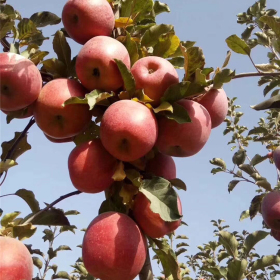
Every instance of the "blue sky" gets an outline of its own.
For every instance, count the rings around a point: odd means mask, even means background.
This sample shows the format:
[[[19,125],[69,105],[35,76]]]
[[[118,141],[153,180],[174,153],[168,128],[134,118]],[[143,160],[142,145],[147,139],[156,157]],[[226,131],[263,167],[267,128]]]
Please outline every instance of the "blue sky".
[[[213,130],[209,140],[203,149],[196,155],[192,157],[175,159],[177,167],[177,177],[185,181],[188,187],[187,192],[180,191],[180,196],[182,201],[184,220],[189,226],[180,228],[176,233],[188,235],[189,255],[198,252],[197,246],[214,239],[212,226],[209,220],[216,219],[225,219],[230,226],[230,231],[240,231],[244,229],[250,232],[262,229],[262,219],[259,214],[252,222],[249,218],[239,223],[240,212],[249,208],[251,199],[256,195],[255,186],[247,183],[240,183],[230,195],[227,190],[227,186],[232,176],[220,173],[214,176],[210,173],[212,166],[208,161],[215,157],[222,157],[231,166],[231,158],[233,154],[227,144],[229,137],[222,134],[225,124]],[[224,39],[233,34],[240,35],[246,27],[236,23],[236,14],[248,10],[246,9],[256,1],[248,0],[231,1],[227,0],[169,0],[165,2],[171,7],[171,13],[158,16],[158,23],[174,24],[176,32],[180,39],[194,41],[202,48],[206,57],[207,66],[216,68],[222,66],[228,48]],[[48,141],[35,124],[28,133],[28,140],[33,148],[18,159],[18,166],[10,170],[6,180],[1,189],[1,195],[15,192],[18,188],[25,188],[33,191],[43,207],[43,202],[51,202],[62,195],[75,190],[69,178],[67,165],[68,155],[74,147],[74,143],[55,144]],[[242,105],[242,110],[245,114],[240,123],[252,128],[263,114],[254,111],[249,107],[263,100],[262,88],[257,86],[258,78],[236,79],[223,87],[229,97],[238,97],[237,104]],[[85,194],[72,197],[58,204],[57,207],[67,210],[77,209],[82,214],[77,216],[70,216],[70,222],[80,228],[85,228],[97,214],[99,206],[104,199],[104,193],[91,195]],[[70,264],[74,264],[81,251],[77,246],[82,243],[83,232],[77,231],[75,235],[71,233],[66,233],[58,238],[54,247],[64,244],[72,246],[72,251],[60,252],[56,261],[60,270],[71,271]],[[63,6],[66,1],[8,0],[7,3],[13,5],[25,17],[29,17],[35,12],[48,10],[60,16]],[[29,120],[13,120],[10,125],[6,124],[5,115],[1,113],[1,142],[12,139],[15,131],[22,131]],[[17,210],[25,214],[29,214],[29,208],[19,197],[11,197],[1,198],[0,207],[7,213]],[[233,54],[228,67],[239,72],[256,72],[247,56]],[[257,246],[258,255],[275,254],[278,250],[278,242],[269,236]],[[276,168],[267,162],[258,167],[262,175],[266,177],[274,187],[276,183]],[[266,52],[259,47],[252,51],[252,57],[255,63],[266,63]],[[41,235],[37,234],[25,243],[34,243],[33,247],[39,248],[43,251],[47,252],[47,244],[41,239]],[[250,146],[249,153],[251,157],[258,153],[264,156],[267,152],[265,147],[258,144]],[[280,0],[267,0],[268,7],[280,10]],[[69,39],[72,49],[72,57],[77,54],[81,47]],[[60,26],[56,26],[46,29],[44,35],[51,36]],[[42,50],[50,51],[52,46],[52,38],[42,46]],[[158,265],[154,264],[154,274],[159,275]],[[184,71],[179,71],[181,78]],[[53,57],[52,50],[49,57]]]

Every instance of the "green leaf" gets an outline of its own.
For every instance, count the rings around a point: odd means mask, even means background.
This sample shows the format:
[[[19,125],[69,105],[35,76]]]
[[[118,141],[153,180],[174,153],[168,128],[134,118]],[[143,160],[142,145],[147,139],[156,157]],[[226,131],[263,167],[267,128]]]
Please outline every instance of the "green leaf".
[[[280,22],[276,20],[276,18],[272,16],[263,16],[258,20],[266,24],[271,28],[278,38],[279,40],[280,38]]]
[[[26,18],[23,18],[18,24],[19,37],[18,38],[21,42],[21,40],[25,40],[36,35],[40,33],[41,32],[37,29],[35,24],[30,20]]]
[[[258,154],[256,154],[252,159],[250,163],[253,167],[254,166],[262,162],[267,159],[267,156],[261,156]]]
[[[231,56],[231,51],[229,51],[228,50],[227,55],[223,64],[222,68],[225,68],[228,64],[230,60]]]
[[[48,25],[55,25],[60,23],[62,19],[53,13],[45,11],[42,12],[34,13],[30,18],[30,20],[34,22],[34,24],[38,27],[44,27]]]
[[[156,15],[160,14],[161,13],[168,12],[169,14],[170,10],[170,9],[167,4],[163,3],[159,1],[155,1],[154,4],[154,11]]]
[[[240,165],[244,163],[246,158],[246,151],[242,149],[240,149],[236,152],[235,152],[233,157],[232,160],[233,163],[239,166]]]
[[[184,107],[176,103],[174,103],[173,106],[173,113],[169,112],[165,112],[165,116],[169,119],[173,120],[180,124],[182,124],[186,123],[191,122],[191,120],[187,111]]]
[[[30,55],[29,58],[35,65],[37,65],[50,53],[46,51],[36,51],[35,53]]]
[[[56,54],[57,54],[58,60],[59,60],[65,64],[67,68],[69,68],[71,63],[71,50],[69,45],[62,31],[57,31],[55,34],[53,41],[53,48]]]
[[[173,113],[173,109],[172,105],[168,102],[162,102],[157,108],[153,108],[154,113],[158,113],[160,112],[167,111]]]
[[[265,238],[269,235],[269,232],[263,231],[255,231],[247,236],[244,243],[244,253],[248,256],[249,253],[257,243]]]
[[[5,227],[10,223],[16,218],[20,215],[20,212],[16,211],[17,212],[9,213],[7,214],[2,217],[1,222],[1,226]]]
[[[180,39],[173,31],[166,34],[163,34],[159,36],[157,44],[154,46],[153,53],[154,56],[159,56],[163,58],[167,58],[174,54],[180,44]]]
[[[171,86],[165,91],[164,95],[161,99],[161,102],[168,102],[172,104],[173,103],[180,100],[185,98],[194,96],[199,94],[203,92],[204,90],[204,86],[199,84],[200,83],[185,81]]]
[[[177,178],[173,179],[168,181],[170,182],[172,186],[176,187],[178,190],[182,190],[187,191],[187,187],[185,183],[181,180]]]
[[[59,226],[65,226],[63,225],[69,226],[70,224],[67,218],[64,214],[63,211],[58,209],[52,208],[37,215],[31,220],[32,224],[37,225]]]
[[[133,65],[139,58],[138,48],[137,43],[133,40],[132,39],[130,33],[126,32],[126,37],[124,42],[123,43],[123,44],[126,48],[128,52],[130,57],[131,65]]]
[[[30,223],[27,224],[19,225],[17,225],[13,226],[13,237],[18,239],[21,240],[27,239],[34,235],[37,229],[35,226]]]
[[[202,266],[201,269],[202,270],[209,272],[214,276],[214,279],[219,279],[223,278],[223,275],[219,267],[214,267]]]
[[[257,36],[258,43],[259,45],[268,46],[270,45],[270,40],[268,36],[264,33],[260,32],[255,32],[257,33],[253,33]]]
[[[40,209],[39,202],[37,201],[33,192],[25,189],[20,189],[14,194],[22,198],[28,205],[33,213],[35,213],[39,211]]]
[[[150,207],[154,213],[158,213],[163,220],[169,222],[176,221],[182,218],[178,211],[177,199],[177,195],[175,191],[171,186],[170,182],[160,177],[154,177],[150,180],[143,180],[140,190],[147,198],[151,202]]]
[[[265,194],[261,194],[256,196],[252,199],[251,204],[249,210],[250,215],[250,219],[253,219],[257,214],[260,210],[261,207],[261,203],[263,198]]]
[[[272,191],[272,189],[271,185],[267,180],[266,178],[261,178],[261,179],[256,181],[256,185],[257,185],[263,188],[268,191]]]
[[[167,60],[175,67],[173,68],[180,69],[184,69],[184,61],[185,63],[184,57],[175,57]]]
[[[237,53],[250,56],[251,49],[250,48],[245,41],[240,38],[236,35],[232,35],[226,39],[226,42],[229,48],[233,51]]]
[[[72,250],[71,249],[69,246],[65,245],[60,245],[56,250],[55,248],[55,252],[68,250]]]
[[[255,271],[259,269],[263,269],[269,266],[275,265],[280,263],[280,257],[276,255],[267,255],[269,256],[265,256],[260,259],[256,260],[253,264],[251,268],[252,271]]]
[[[182,55],[182,51],[181,46],[182,46],[186,49],[190,48],[194,46],[196,42],[192,41],[181,41],[180,45],[177,49],[175,53],[170,56],[174,58],[177,57],[181,57]]]
[[[280,108],[280,95],[276,95],[271,98],[260,103],[258,105],[252,106],[250,107],[257,111],[262,110],[273,109]]]
[[[253,175],[251,174],[255,173],[255,168],[252,166],[248,164],[242,164],[238,166],[240,169],[250,175]]]
[[[130,95],[132,98],[135,91],[136,87],[134,78],[132,74],[125,64],[120,60],[116,59],[114,59],[118,67],[124,82],[124,85],[126,90]]]
[[[78,215],[81,213],[79,211],[75,210],[70,210],[68,212],[67,210],[64,214],[67,216],[68,215]]]
[[[15,160],[26,151],[31,149],[31,146],[28,144],[27,139],[27,135],[21,138],[21,139],[17,144],[13,151],[9,157],[9,159],[14,160]],[[2,146],[2,151],[1,160],[4,161],[9,152],[12,148],[14,144],[20,136],[22,132],[15,132],[15,136],[12,140],[8,141],[2,143],[1,148]]]
[[[230,82],[235,75],[235,71],[233,71],[229,69],[224,69],[216,73],[216,74],[213,81],[213,88],[218,89],[222,88],[224,83],[226,83]]]
[[[226,170],[226,165],[225,161],[220,158],[212,158],[214,159],[210,160],[211,165],[212,164],[220,167],[224,170]]]
[[[228,192],[230,193],[240,181],[241,180],[233,180],[229,182],[228,187]]]
[[[185,235],[178,235],[177,234],[176,239],[190,239]]]
[[[142,176],[137,170],[133,169],[126,169],[125,171],[127,179],[131,181],[134,186],[139,187],[141,186],[142,180],[141,178]]]
[[[17,18],[16,13],[13,7],[9,5],[1,5],[0,8],[0,16],[1,14],[0,21],[0,27],[1,25],[0,34],[0,39],[4,38],[8,32],[9,32],[13,29],[14,25],[14,20]]]
[[[55,58],[51,58],[53,59],[48,59],[44,61],[42,61],[43,66],[41,70],[45,72],[47,72],[53,75],[54,79],[63,77],[67,78],[68,76],[68,72],[67,68],[65,64],[59,60]]]
[[[45,234],[42,238],[44,241],[45,243],[47,240],[51,242],[54,240],[54,235],[53,231],[49,229],[44,229],[46,230],[43,230],[44,235]]]
[[[155,25],[149,28],[144,34],[141,41],[141,45],[147,47],[152,47],[156,45],[158,41],[160,36],[169,32],[174,31],[174,29],[173,25],[170,25],[163,24],[159,25]]]
[[[249,210],[246,210],[241,213],[239,221],[241,221],[245,219],[250,217],[250,215]]]
[[[218,256],[217,259],[219,262],[220,262],[226,258],[228,258],[230,255],[225,251],[221,251]]]
[[[248,134],[248,135],[257,134],[264,134],[264,135],[268,134],[268,130],[266,128],[262,127],[255,127],[249,131]]]
[[[14,166],[19,165],[13,160],[8,159],[4,161],[1,161],[0,164],[0,174],[4,172],[7,172],[9,168],[13,167]]]
[[[95,139],[99,137],[100,132],[100,128],[98,125],[97,126],[93,120],[85,131],[84,131],[80,134],[76,136],[75,136],[74,140],[73,140],[76,145],[79,145],[85,142],[87,142]]]
[[[253,30],[254,30],[255,26],[254,25],[250,25],[250,27],[249,25],[241,35],[242,39],[246,41],[250,38],[251,35]]]
[[[69,225],[71,226],[64,226],[60,227],[60,233],[68,231],[70,231],[75,234],[75,229],[77,229],[77,227],[73,225]],[[66,213],[65,214],[66,216]]]
[[[58,274],[52,275],[52,279],[59,279],[57,278],[63,279],[67,279],[71,280],[71,278],[69,274],[65,271],[59,271],[61,272],[56,273]]]
[[[238,246],[238,242],[233,234],[230,233],[226,231],[220,231],[219,234],[219,243],[220,243],[224,246],[228,253],[230,255],[235,258],[238,256],[238,249],[237,251]]]
[[[54,264],[54,265],[49,266],[49,268],[53,270],[55,274],[57,271],[58,266]]]
[[[230,280],[241,280],[245,278],[245,273],[247,268],[247,264],[248,264],[247,260],[243,259],[244,260],[232,260],[228,265],[227,279]]]
[[[43,266],[43,262],[37,257],[32,257],[33,261],[33,264],[39,269],[41,269]]]

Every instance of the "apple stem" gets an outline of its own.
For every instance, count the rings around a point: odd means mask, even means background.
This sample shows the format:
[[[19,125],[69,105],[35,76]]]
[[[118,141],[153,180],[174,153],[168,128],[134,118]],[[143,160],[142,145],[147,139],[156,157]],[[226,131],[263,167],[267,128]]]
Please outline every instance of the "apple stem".
[[[154,279],[153,276],[152,268],[151,263],[149,252],[149,249],[147,249],[147,253],[145,262],[141,271],[139,274],[139,279],[142,280],[152,280]]]
[[[1,39],[1,43],[3,47],[3,52],[9,52],[10,48],[10,45],[6,38],[5,37]]]

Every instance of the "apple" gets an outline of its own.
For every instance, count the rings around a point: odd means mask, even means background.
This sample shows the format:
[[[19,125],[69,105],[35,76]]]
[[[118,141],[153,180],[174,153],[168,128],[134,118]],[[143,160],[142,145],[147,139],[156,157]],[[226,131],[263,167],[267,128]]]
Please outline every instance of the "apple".
[[[274,237],[274,239],[280,242],[280,231],[277,231],[272,229],[271,232],[272,237]]]
[[[33,274],[33,261],[31,255],[25,245],[20,241],[16,239],[10,237],[6,237],[0,236],[0,279],[7,280],[32,280]]]
[[[74,137],[72,137],[60,139],[53,138],[45,134],[44,134],[47,139],[51,142],[56,143],[63,143],[72,142]]]
[[[14,111],[10,111],[2,110],[2,112],[8,115],[10,115],[11,114],[14,118],[21,119],[28,118],[32,116],[33,116],[33,112],[35,104],[36,101],[30,105],[22,109]]]
[[[114,60],[115,59],[123,60],[121,61],[130,69],[130,58],[127,50],[123,44],[116,40],[110,37],[102,36],[98,36],[91,39],[83,46],[78,55],[76,61],[76,71],[77,75],[81,82],[88,90],[92,90],[96,89],[104,91],[115,91],[119,89],[123,86],[123,80],[120,72]]]
[[[72,137],[83,131],[90,122],[92,117],[91,113],[89,110],[89,106],[85,104],[72,104],[64,107],[62,106],[65,101],[72,97],[85,97],[86,91],[81,84],[74,80],[71,80],[62,78],[53,80],[46,84],[41,91],[34,108],[34,117],[37,124],[42,131],[47,135],[53,138],[62,139]]]
[[[110,105],[104,114],[101,120],[100,131],[100,135],[102,143],[107,151],[116,158],[122,161],[133,161],[139,159],[150,151],[153,147],[156,141],[158,132],[157,121],[152,111],[142,104],[131,100],[121,100]]]
[[[84,236],[82,247],[82,256],[85,267],[90,274],[95,277],[104,280],[132,280],[139,274],[144,264],[146,258],[147,246],[145,238],[137,225],[131,218],[124,214],[115,212],[106,212],[96,217],[90,224]]]
[[[167,222],[162,219],[158,213],[154,213],[150,208],[151,203],[147,197],[143,193],[139,192],[135,198],[133,208],[133,215],[137,223],[142,230],[147,235],[152,238],[160,238],[167,234],[168,234],[176,230],[181,224],[181,220],[171,222]],[[179,196],[178,197],[177,202],[179,214],[182,215],[182,207],[181,202]]]
[[[1,87],[0,96],[0,109],[6,111],[14,111],[19,110],[28,106],[34,102],[37,99],[42,88],[42,80],[40,72],[36,66],[29,60],[20,55],[12,53],[0,53],[0,72],[1,82],[0,89]]]
[[[265,195],[262,201],[261,208],[262,215],[263,219],[267,226],[274,230],[280,231],[280,192],[278,191],[273,191]]]
[[[156,145],[159,151],[167,155],[178,157],[188,157],[193,155],[199,152],[203,147],[206,143],[210,135],[211,131],[211,118],[207,110],[200,104],[194,101],[190,100],[182,100],[177,103],[186,109],[192,121],[189,123],[180,124],[172,120],[163,117],[158,120],[158,139]]]
[[[144,93],[150,98],[154,100],[153,105],[159,105],[161,97],[163,96],[168,87],[172,86],[171,85],[179,83],[179,79],[178,74],[176,70],[170,62],[163,58],[155,56],[149,56],[140,59],[132,66],[131,71],[133,75],[138,89],[144,89]]]
[[[278,170],[280,170],[280,146],[278,147],[273,151],[272,155],[275,165]]]
[[[157,153],[154,158],[153,158],[147,162],[146,167],[146,172],[151,173],[156,176],[162,177],[166,179],[167,180],[171,180],[176,178],[176,166],[174,161],[172,157],[161,153]]]
[[[107,0],[68,0],[64,6],[62,13],[62,21],[66,31],[72,39],[81,44],[85,44],[89,40],[94,37],[103,35],[106,36],[110,36],[114,28],[115,22],[114,14],[112,9],[110,5]]]
[[[69,174],[74,187],[83,192],[90,193],[97,193],[103,191],[109,187],[115,181],[111,178],[114,174],[117,164],[117,160],[106,151],[101,142],[100,139],[95,139],[90,142],[86,142],[75,147],[70,154],[68,160],[68,164]]]
[[[228,109],[228,103],[227,96],[224,90],[222,89],[209,89],[198,102],[206,108],[210,115],[212,124],[212,128],[214,128],[218,126],[223,122],[227,115]]]

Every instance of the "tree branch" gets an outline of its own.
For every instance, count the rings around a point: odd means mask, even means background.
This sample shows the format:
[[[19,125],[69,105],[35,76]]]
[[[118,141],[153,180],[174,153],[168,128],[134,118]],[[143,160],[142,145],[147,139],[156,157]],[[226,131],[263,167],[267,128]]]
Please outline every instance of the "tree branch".
[[[150,259],[149,250],[150,249],[147,249],[147,253],[145,262],[143,267],[140,273],[139,274],[139,279],[142,280],[153,280],[153,275],[151,263]]]
[[[53,202],[47,206],[43,209],[36,213],[25,222],[24,223],[24,224],[28,224],[28,223],[32,222],[33,219],[38,216],[42,213],[53,207],[54,205],[67,198],[82,193],[81,191],[76,191],[69,193],[65,195],[61,196]]]
[[[1,44],[3,47],[3,52],[9,52],[10,48],[10,44],[5,37],[1,39]]]
[[[280,78],[280,72],[264,73],[259,73],[255,72],[257,73],[243,73],[235,75],[232,79],[234,79],[246,77],[253,77],[268,76],[272,76],[276,77],[279,76]]]

